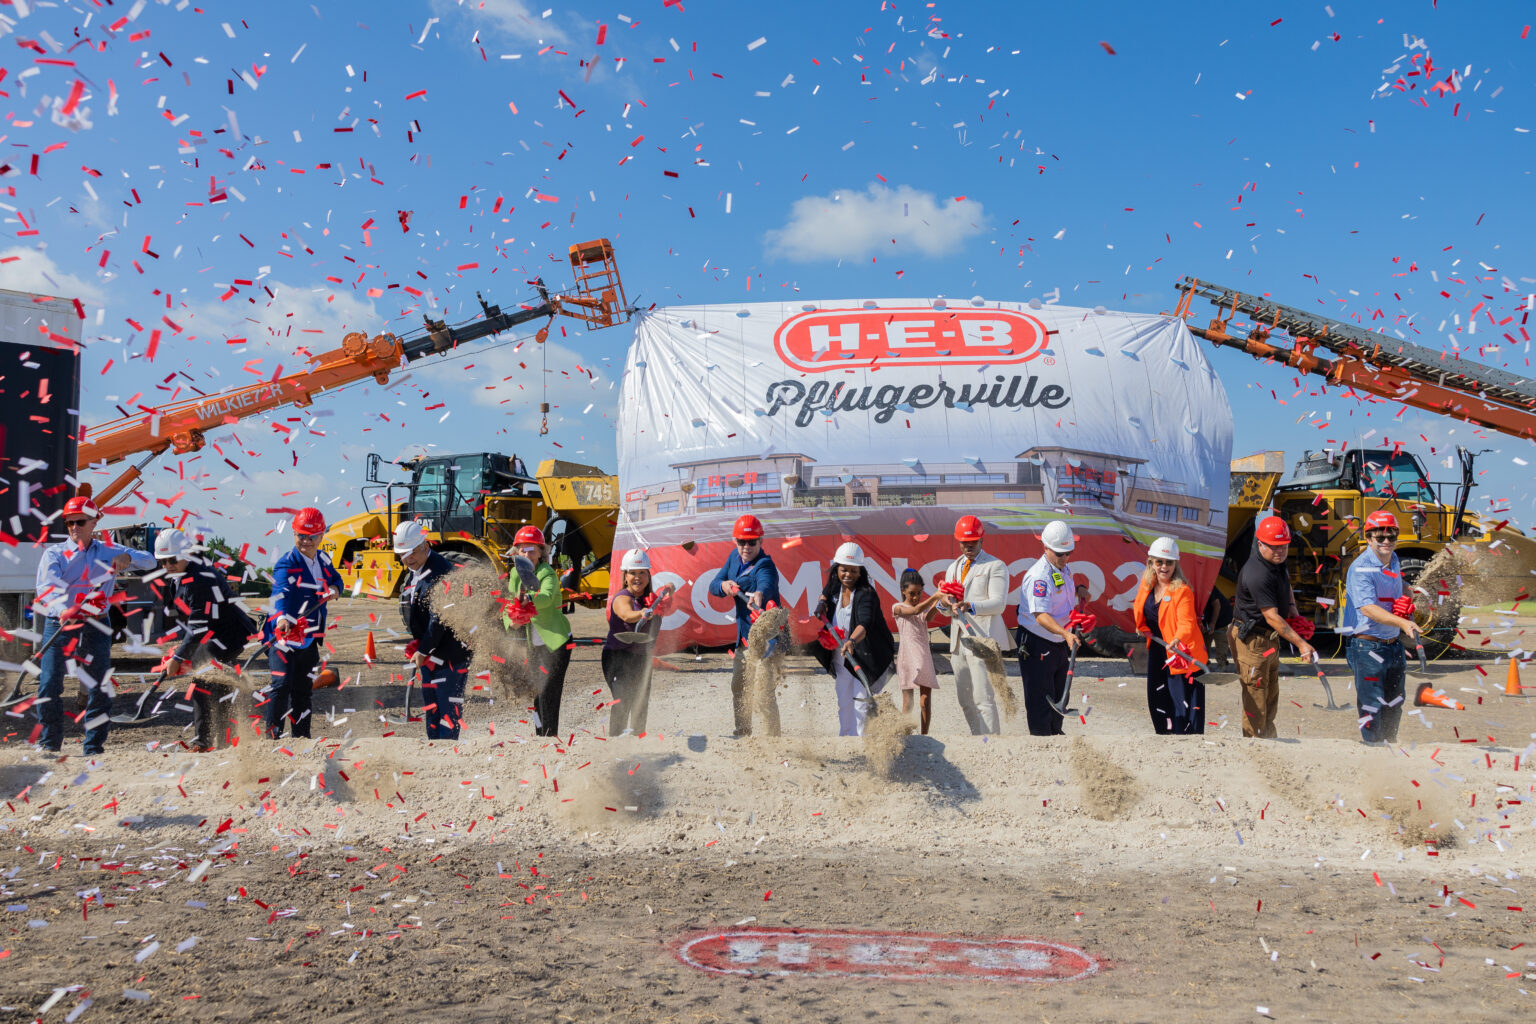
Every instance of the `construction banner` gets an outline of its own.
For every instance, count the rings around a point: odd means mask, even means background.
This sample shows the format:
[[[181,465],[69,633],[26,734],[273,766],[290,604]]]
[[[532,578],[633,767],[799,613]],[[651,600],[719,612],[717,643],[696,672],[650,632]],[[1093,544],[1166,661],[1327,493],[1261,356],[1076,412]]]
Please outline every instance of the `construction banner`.
[[[815,633],[812,614],[836,547],[847,539],[861,544],[881,598],[894,601],[902,569],[917,568],[928,583],[959,554],[952,530],[959,515],[976,514],[987,528],[984,550],[1010,563],[1010,626],[1021,577],[1042,551],[1038,533],[1050,519],[1066,518],[1078,539],[1069,567],[1087,589],[1089,609],[1127,629],[1148,542],[1161,534],[1175,537],[1201,605],[1214,580],[1225,541],[1232,417],[1223,386],[1181,319],[1049,305],[890,299],[655,309],[638,316],[621,391],[618,448],[622,510],[613,559],[634,546],[649,550],[657,584],[675,582],[684,598],[662,624],[666,646],[732,644],[736,637],[731,601],[708,595],[709,583],[732,549],[731,526],[747,511],[761,519],[798,637]]]

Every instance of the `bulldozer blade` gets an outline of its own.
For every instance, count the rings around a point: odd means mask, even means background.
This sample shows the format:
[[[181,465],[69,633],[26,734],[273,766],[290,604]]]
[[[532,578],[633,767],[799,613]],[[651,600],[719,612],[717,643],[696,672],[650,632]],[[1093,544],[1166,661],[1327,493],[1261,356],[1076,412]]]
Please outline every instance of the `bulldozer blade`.
[[[539,586],[535,567],[531,560],[522,555],[516,555],[513,561],[513,568],[525,591],[532,591],[537,590]]]

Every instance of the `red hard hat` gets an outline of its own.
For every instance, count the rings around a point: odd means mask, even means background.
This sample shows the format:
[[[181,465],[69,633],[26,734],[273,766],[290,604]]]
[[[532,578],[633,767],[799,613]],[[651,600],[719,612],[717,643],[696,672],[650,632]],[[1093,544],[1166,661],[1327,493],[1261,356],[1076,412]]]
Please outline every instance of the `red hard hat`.
[[[101,513],[89,496],[76,496],[67,500],[63,510],[63,515],[83,515],[92,519],[101,519]]]
[[[1258,541],[1267,545],[1277,547],[1287,545],[1291,542],[1291,533],[1284,520],[1277,516],[1271,516],[1259,521],[1256,530],[1256,534]]]
[[[957,541],[965,542],[982,541],[985,532],[984,527],[979,518],[973,515],[965,515],[958,520],[955,527],[954,536]]]
[[[1365,530],[1383,529],[1397,531],[1399,527],[1396,517],[1393,513],[1385,510],[1379,510],[1370,514],[1365,521]]]
[[[733,538],[737,540],[761,540],[764,536],[764,529],[761,522],[753,515],[747,514],[739,517],[736,521],[733,528]]]
[[[324,515],[318,508],[306,507],[295,513],[292,521],[293,529],[296,535],[314,535],[323,534],[326,530],[326,523]]]
[[[547,545],[546,537],[539,527],[532,525],[527,525],[520,528],[514,537],[514,545],[529,544]]]

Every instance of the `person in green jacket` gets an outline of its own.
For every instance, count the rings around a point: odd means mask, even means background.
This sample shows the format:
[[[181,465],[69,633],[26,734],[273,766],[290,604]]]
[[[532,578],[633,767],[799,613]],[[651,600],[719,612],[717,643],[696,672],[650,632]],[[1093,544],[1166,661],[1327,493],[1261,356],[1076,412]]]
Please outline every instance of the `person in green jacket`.
[[[507,554],[508,560],[520,554],[535,565],[537,589],[526,587],[517,572],[509,573],[507,596],[509,600],[502,617],[505,630],[523,634],[527,642],[528,657],[525,665],[537,694],[534,705],[536,735],[548,737],[558,737],[560,707],[565,676],[571,656],[571,626],[562,611],[563,595],[556,570],[547,560],[548,546],[544,533],[537,527],[530,525],[521,528],[516,534],[513,547]]]

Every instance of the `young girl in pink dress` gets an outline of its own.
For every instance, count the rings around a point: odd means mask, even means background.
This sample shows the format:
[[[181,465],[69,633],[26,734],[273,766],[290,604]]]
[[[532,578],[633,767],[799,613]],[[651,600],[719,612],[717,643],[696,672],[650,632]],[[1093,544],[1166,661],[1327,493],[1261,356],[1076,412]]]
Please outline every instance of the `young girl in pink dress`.
[[[915,569],[905,569],[900,579],[902,601],[892,605],[892,613],[897,623],[899,644],[896,665],[896,673],[902,695],[902,714],[911,712],[913,691],[919,691],[921,733],[928,735],[931,718],[931,695],[937,684],[929,638],[929,624],[940,595],[936,593],[925,598],[922,575]]]

